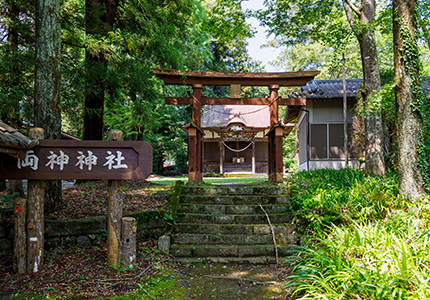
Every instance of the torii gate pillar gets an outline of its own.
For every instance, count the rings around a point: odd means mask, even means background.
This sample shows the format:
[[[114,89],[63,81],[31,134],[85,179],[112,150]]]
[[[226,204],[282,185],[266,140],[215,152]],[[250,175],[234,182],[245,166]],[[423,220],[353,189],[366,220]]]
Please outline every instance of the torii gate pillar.
[[[271,105],[270,103],[270,118],[271,128],[268,134],[268,180],[274,182],[279,182],[283,180],[284,167],[283,162],[283,125],[279,121],[278,104],[277,100],[278,96],[279,85],[269,85]]]
[[[193,103],[192,122],[184,128],[188,133],[188,182],[202,182],[203,180],[203,132],[200,127],[201,125],[201,101],[202,91],[203,85],[199,84],[193,84]]]

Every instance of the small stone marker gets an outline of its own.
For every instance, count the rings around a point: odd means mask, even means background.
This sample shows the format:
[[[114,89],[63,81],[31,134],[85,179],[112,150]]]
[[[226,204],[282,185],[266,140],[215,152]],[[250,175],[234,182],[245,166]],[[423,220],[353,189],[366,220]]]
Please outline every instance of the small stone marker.
[[[158,249],[163,252],[167,254],[169,254],[170,242],[170,236],[166,235],[162,235],[158,240]]]
[[[136,244],[137,226],[137,222],[135,218],[129,217],[123,217],[122,220],[122,227],[121,258],[121,262],[122,266],[126,268],[130,268],[134,267],[136,260]]]

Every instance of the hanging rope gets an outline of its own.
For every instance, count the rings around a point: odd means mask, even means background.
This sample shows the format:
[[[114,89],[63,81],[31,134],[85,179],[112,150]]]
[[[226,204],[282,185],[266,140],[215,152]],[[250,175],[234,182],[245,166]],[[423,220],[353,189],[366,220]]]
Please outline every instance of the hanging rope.
[[[224,141],[222,141],[223,145],[228,149],[231,151],[236,152],[234,153],[239,153],[244,151],[249,148],[253,143],[254,145],[254,141],[251,141],[247,146],[243,148],[238,150],[234,149],[233,149],[227,145]]]
[[[239,112],[238,115],[240,116],[253,114],[263,110],[270,106],[280,98],[280,96],[278,96],[267,105],[254,111],[243,113]],[[214,112],[221,114],[230,115],[234,115],[234,114],[221,111],[215,110],[209,107],[209,105],[206,105],[205,108]],[[193,94],[193,99],[201,105],[203,105]]]

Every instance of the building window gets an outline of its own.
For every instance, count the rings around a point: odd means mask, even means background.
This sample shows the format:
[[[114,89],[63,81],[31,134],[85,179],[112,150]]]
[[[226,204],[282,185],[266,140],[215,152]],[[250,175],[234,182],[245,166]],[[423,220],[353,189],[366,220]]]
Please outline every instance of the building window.
[[[343,124],[331,124],[325,123],[327,124],[310,124],[311,132],[310,130],[311,138],[310,144],[311,148],[311,159],[345,159],[344,143],[344,139]],[[352,137],[351,132],[352,124],[348,124],[348,132],[349,138],[348,142],[349,158],[355,158],[356,156],[351,147],[352,143]]]
[[[327,124],[311,124],[310,127],[311,131],[310,152],[311,159],[327,159]]]

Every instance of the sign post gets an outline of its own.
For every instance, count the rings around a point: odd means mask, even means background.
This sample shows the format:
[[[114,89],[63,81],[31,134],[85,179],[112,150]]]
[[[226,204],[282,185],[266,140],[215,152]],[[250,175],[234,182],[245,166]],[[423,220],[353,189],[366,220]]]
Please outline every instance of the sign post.
[[[41,269],[43,263],[44,223],[44,208],[45,180],[54,179],[109,179],[108,234],[108,261],[110,265],[118,267],[121,250],[121,229],[123,200],[120,194],[122,187],[122,179],[144,179],[152,173],[152,147],[145,141],[122,141],[122,131],[110,131],[110,141],[43,140],[43,129],[35,128],[30,131],[31,138],[36,138],[40,140],[39,146],[27,151],[24,159],[19,159],[0,153],[0,179],[28,179],[28,193],[27,202],[16,202],[15,217],[21,227],[16,228],[15,255],[15,267],[17,272],[36,272]]]

